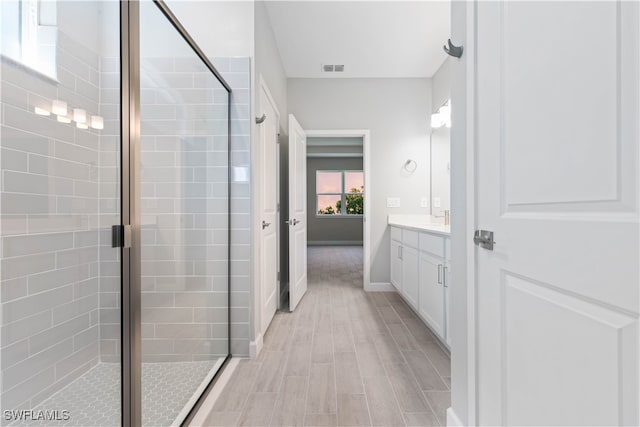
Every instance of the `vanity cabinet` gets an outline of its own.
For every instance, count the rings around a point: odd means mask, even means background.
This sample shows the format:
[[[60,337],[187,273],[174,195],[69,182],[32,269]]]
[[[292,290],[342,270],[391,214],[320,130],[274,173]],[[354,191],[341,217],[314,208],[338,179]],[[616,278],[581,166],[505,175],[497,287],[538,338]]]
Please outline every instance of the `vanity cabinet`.
[[[391,282],[406,302],[444,343],[450,346],[450,335],[448,331],[450,298],[448,286],[450,282],[451,272],[449,261],[450,256],[449,237],[441,234],[418,231],[392,226],[391,231]]]
[[[417,311],[419,306],[418,302],[419,292],[419,259],[418,250],[409,246],[402,246],[402,295],[410,306]]]
[[[420,253],[420,267],[419,271],[420,283],[420,300],[418,313],[423,320],[426,321],[433,331],[441,337],[445,337],[445,289],[442,283],[444,259],[424,252]]]
[[[391,252],[390,273],[390,277],[392,285],[394,286],[399,293],[402,293],[402,245],[401,241],[395,240],[392,237],[391,244]]]

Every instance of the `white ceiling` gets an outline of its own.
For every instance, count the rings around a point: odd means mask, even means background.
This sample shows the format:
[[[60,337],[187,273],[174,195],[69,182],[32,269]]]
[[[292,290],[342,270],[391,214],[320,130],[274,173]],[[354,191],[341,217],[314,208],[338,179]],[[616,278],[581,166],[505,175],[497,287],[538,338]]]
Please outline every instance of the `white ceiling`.
[[[312,78],[327,77],[431,77],[446,58],[442,48],[449,36],[450,20],[450,3],[446,1],[389,1],[266,1],[266,7],[287,76]],[[345,73],[321,73],[321,64],[345,64]]]

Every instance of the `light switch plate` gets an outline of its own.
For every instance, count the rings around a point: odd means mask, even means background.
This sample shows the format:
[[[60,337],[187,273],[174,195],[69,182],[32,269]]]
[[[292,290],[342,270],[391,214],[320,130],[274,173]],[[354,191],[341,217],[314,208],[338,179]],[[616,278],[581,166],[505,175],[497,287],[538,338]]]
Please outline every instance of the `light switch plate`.
[[[387,200],[387,207],[390,208],[396,208],[400,207],[400,198],[394,197],[388,197]]]
[[[429,201],[427,197],[422,197],[420,200],[420,207],[424,208],[428,208],[429,206]]]
[[[433,206],[437,208],[440,208],[441,206],[441,199],[438,197],[434,197],[433,200]]]

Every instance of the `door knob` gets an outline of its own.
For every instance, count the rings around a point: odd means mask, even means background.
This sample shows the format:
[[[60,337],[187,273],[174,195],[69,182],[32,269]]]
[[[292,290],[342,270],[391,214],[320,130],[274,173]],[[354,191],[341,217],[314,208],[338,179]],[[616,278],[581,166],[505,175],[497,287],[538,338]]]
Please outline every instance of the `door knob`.
[[[300,222],[300,221],[294,218],[295,219],[290,220],[286,220],[285,223],[290,225],[294,226],[298,223]]]
[[[262,229],[264,229],[270,225],[272,223],[268,222],[267,222],[263,220],[262,223]]]
[[[496,243],[494,240],[494,234],[492,231],[482,230],[476,230],[474,236],[473,240],[475,245],[489,250],[493,250],[493,248]]]

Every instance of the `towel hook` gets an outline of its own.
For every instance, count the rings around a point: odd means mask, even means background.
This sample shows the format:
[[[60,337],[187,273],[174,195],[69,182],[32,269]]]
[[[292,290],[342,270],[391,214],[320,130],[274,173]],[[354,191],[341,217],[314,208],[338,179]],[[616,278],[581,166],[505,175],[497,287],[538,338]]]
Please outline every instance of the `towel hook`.
[[[260,124],[264,122],[266,119],[266,114],[263,114],[260,118],[256,117],[256,124]]]
[[[443,46],[443,50],[449,55],[454,57],[459,58],[462,56],[463,51],[463,47],[461,46],[456,46],[452,44],[451,39],[448,39],[447,44],[448,42],[448,48],[447,46]]]

